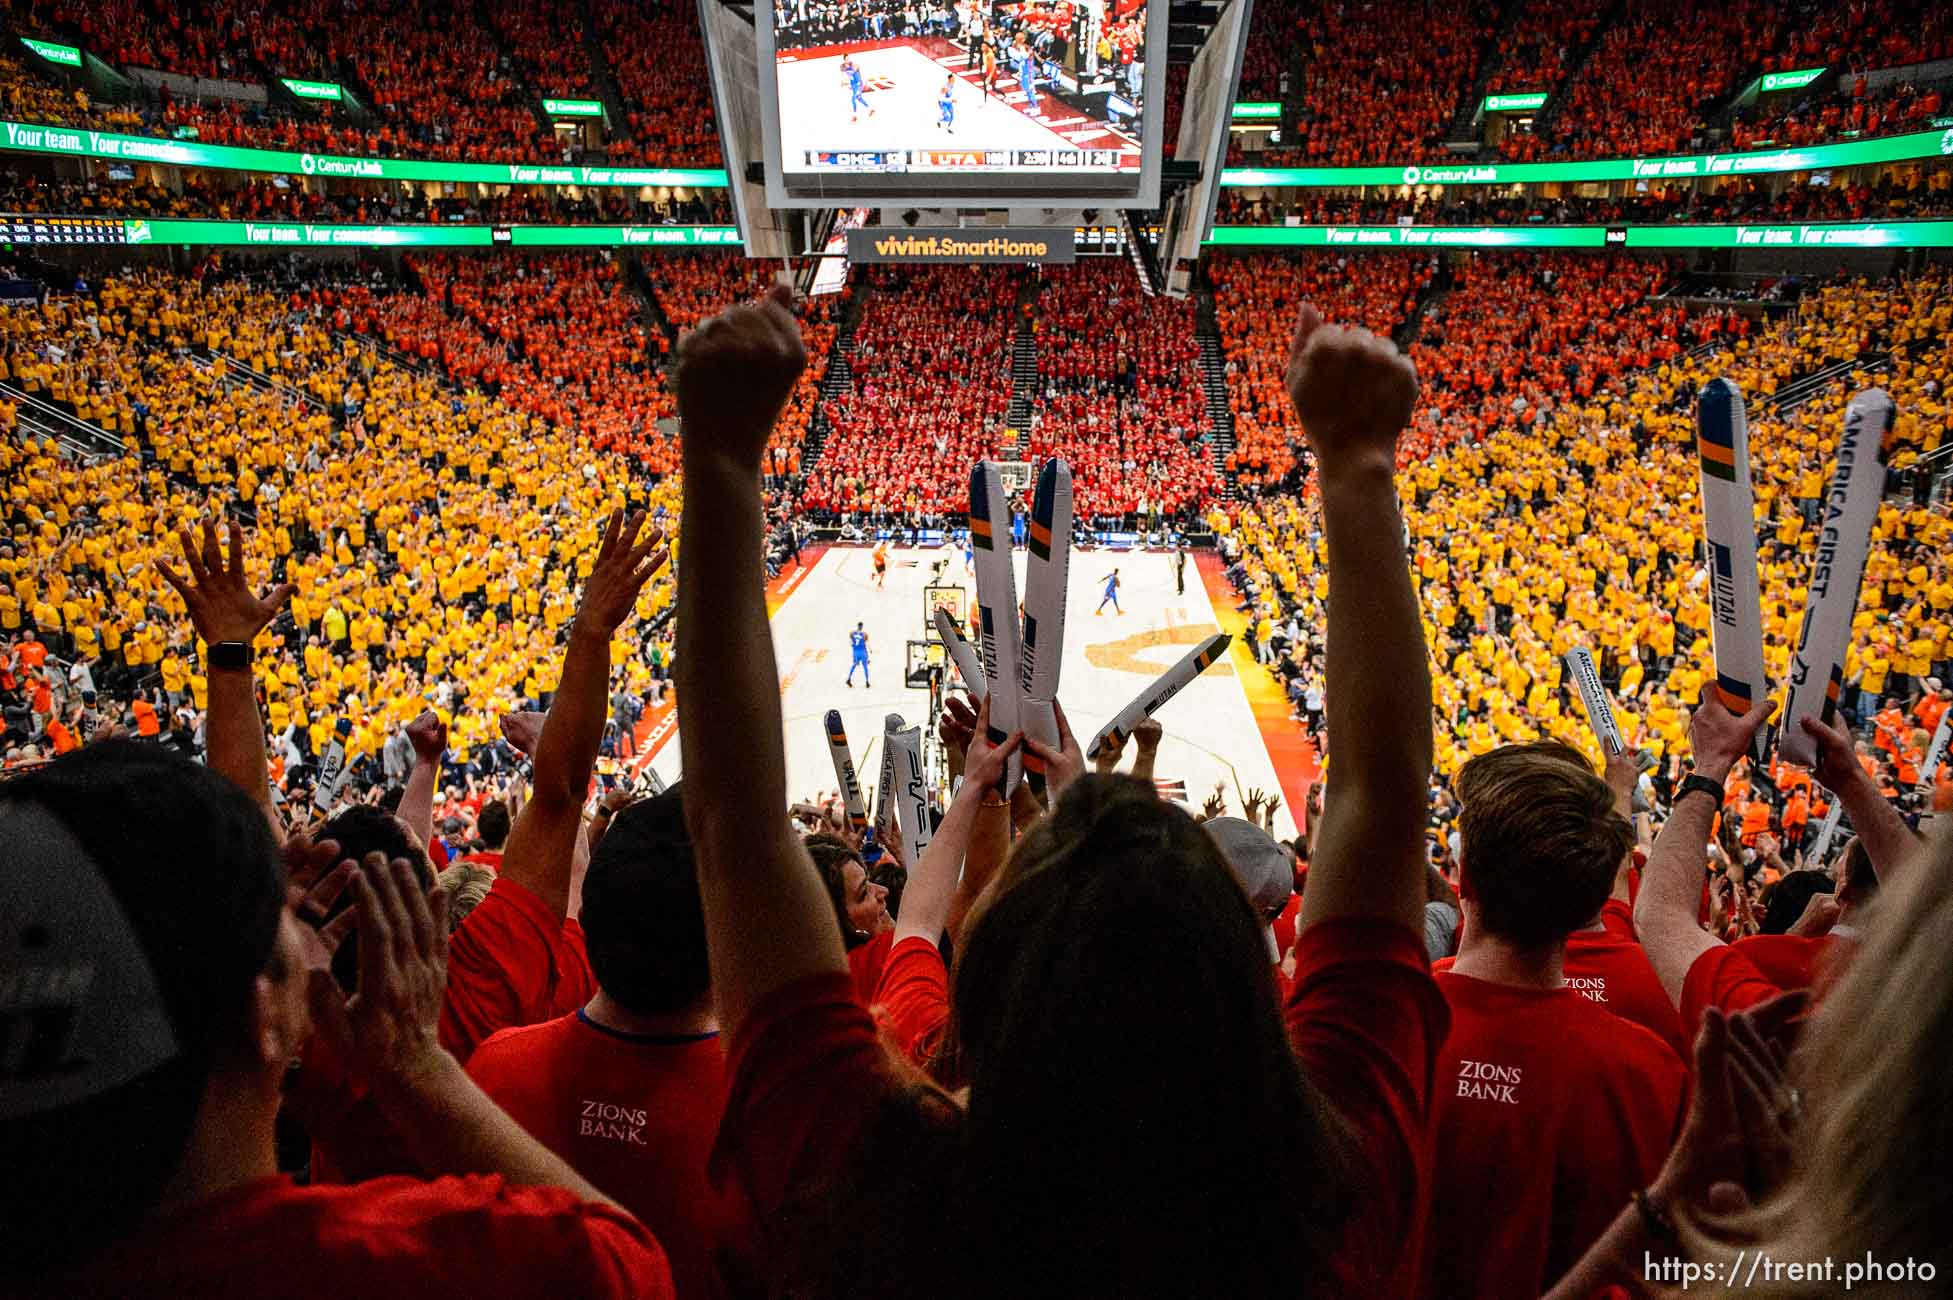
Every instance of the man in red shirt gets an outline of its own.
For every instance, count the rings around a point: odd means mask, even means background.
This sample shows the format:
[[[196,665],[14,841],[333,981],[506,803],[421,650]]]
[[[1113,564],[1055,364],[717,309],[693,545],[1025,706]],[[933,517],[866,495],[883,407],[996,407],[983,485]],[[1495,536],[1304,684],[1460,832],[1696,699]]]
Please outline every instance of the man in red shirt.
[[[0,985],[28,1000],[0,1090],[0,1220],[8,1225],[0,1288],[8,1296],[171,1294],[203,1297],[393,1295],[672,1295],[669,1269],[652,1235],[496,1108],[438,1043],[435,1026],[445,951],[444,896],[424,897],[405,862],[337,866],[300,838],[285,851],[319,886],[288,904],[286,865],[260,811],[224,777],[157,747],[110,740],[0,786],[0,879],[7,918],[37,938],[0,948]],[[316,1026],[357,1068],[424,1168],[450,1177],[378,1179],[350,1186],[300,1187],[278,1173],[274,1136],[284,1073]],[[357,1002],[348,1004],[326,971],[331,941],[309,923],[349,880],[364,938]],[[156,871],[159,847],[173,870]]]
[[[1603,1233],[1633,1192],[1654,1178],[1680,1126],[1687,1072],[1677,1052],[1653,1032],[1623,1021],[1570,985],[1562,972],[1568,936],[1599,914],[1635,836],[1604,782],[1551,746],[1513,746],[1473,759],[1453,782],[1461,803],[1463,942],[1453,969],[1437,977],[1451,1014],[1451,1030],[1437,1060],[1431,1126],[1433,1145],[1432,1206],[1418,1293],[1427,1297],[1536,1296],[1551,1287]]]
[[[698,885],[678,787],[658,797],[632,804],[614,816],[591,861],[583,887],[582,926],[599,989],[587,1005],[557,1020],[496,1033],[468,1060],[468,1074],[523,1127],[630,1209],[669,1250],[679,1293],[696,1297],[738,1290],[714,1281],[715,1261],[728,1262],[743,1254],[748,1232],[739,1200],[713,1187],[706,1168],[727,1098],[725,1061],[711,989]]]

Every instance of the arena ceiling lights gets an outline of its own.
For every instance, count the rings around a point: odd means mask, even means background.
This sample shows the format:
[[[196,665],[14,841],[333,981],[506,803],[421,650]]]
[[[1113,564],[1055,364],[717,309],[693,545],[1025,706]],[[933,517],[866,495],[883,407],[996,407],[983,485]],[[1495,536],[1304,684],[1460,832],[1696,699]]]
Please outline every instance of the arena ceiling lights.
[[[469,183],[640,187],[726,188],[725,169],[488,164],[299,153],[163,139],[0,120],[0,150],[96,158],[114,161],[292,175]],[[1508,184],[1622,180],[1680,180],[1829,169],[1953,156],[1953,127],[1797,149],[1775,149],[1739,153],[1521,164],[1464,164],[1289,168],[1233,168],[1223,172],[1222,186],[1265,188],[1332,188],[1430,184]]]

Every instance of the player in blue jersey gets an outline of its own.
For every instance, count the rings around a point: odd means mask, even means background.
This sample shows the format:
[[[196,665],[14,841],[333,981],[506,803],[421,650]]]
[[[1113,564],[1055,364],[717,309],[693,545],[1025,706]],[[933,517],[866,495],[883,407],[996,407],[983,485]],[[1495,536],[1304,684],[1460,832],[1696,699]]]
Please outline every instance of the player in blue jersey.
[[[851,688],[854,671],[858,668],[862,671],[864,679],[864,687],[872,687],[869,675],[869,650],[868,637],[863,623],[858,622],[856,628],[849,635],[852,661],[846,682],[847,687]]]
[[[1011,53],[1011,57],[1016,66],[1020,88],[1026,100],[1024,111],[1032,117],[1042,117],[1035,92],[1034,65],[1035,56],[1023,31],[1018,31]]]
[[[1115,610],[1115,614],[1122,616],[1124,612],[1119,603],[1118,594],[1120,585],[1119,570],[1116,568],[1104,578],[1105,586],[1100,604],[1095,611],[1095,615],[1101,615],[1106,604],[1111,603]]]
[[[955,102],[954,95],[955,76],[952,74],[947,77],[939,93],[939,129],[946,129],[949,134],[954,134]]]
[[[866,100],[863,85],[863,75],[859,67],[850,56],[844,55],[840,67],[846,78],[850,94],[850,122],[859,121],[859,111],[866,107],[871,118],[875,111]]]

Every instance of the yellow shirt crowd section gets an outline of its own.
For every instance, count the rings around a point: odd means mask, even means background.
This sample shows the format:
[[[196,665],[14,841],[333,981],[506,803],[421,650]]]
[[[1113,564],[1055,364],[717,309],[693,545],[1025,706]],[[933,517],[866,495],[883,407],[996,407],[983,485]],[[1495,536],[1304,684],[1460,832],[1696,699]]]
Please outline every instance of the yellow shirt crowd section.
[[[236,504],[257,514],[246,534],[253,581],[268,586],[280,572],[298,587],[290,609],[302,635],[261,637],[256,661],[273,734],[292,722],[309,729],[317,753],[341,716],[353,723],[351,753],[376,753],[390,723],[411,719],[443,676],[466,686],[468,709],[447,719],[458,759],[494,737],[500,712],[555,688],[562,660],[557,636],[572,618],[608,512],[618,507],[665,510],[664,527],[675,550],[679,499],[675,477],[650,487],[633,479],[624,460],[584,447],[479,393],[458,394],[321,328],[289,320],[281,299],[236,284],[215,288],[155,272],[108,280],[92,303],[66,299],[0,313],[0,373],[30,393],[71,403],[85,418],[127,435],[142,404],[157,462],[146,468],[134,450],[87,465],[0,437],[0,475],[13,508],[29,521],[0,556],[0,634],[12,634],[27,611],[39,626],[66,629],[81,653],[160,674],[162,684],[205,703],[206,677],[183,604],[156,572],[157,561],[180,559],[173,533]],[[347,396],[361,403],[361,416],[336,432],[325,409],[225,381],[224,368],[176,354],[187,345],[208,345],[330,405]],[[612,655],[636,691],[650,684],[634,629],[673,600],[670,569],[647,586]]]
[[[1456,445],[1398,474],[1432,661],[1439,772],[1449,777],[1471,755],[1550,734],[1601,757],[1559,656],[1585,644],[1604,668],[1621,672],[1615,707],[1625,732],[1659,754],[1688,752],[1688,715],[1713,667],[1709,604],[1701,566],[1692,559],[1702,531],[1693,411],[1673,397],[1721,375],[1737,382],[1748,402],[1750,460],[1760,537],[1760,588],[1766,664],[1773,682],[1783,682],[1798,639],[1815,536],[1797,503],[1823,498],[1848,398],[1867,385],[1887,388],[1899,410],[1887,447],[1888,464],[1903,468],[1947,438],[1953,359],[1953,287],[1937,269],[1896,286],[1857,282],[1823,288],[1784,324],[1702,360],[1679,358],[1530,429],[1503,428],[1478,445]],[[1919,678],[1953,656],[1953,522],[1944,511],[1886,503],[1879,508],[1845,671],[1874,701],[1895,672]],[[1280,499],[1242,510],[1234,525],[1249,574],[1263,593],[1279,591],[1302,606],[1304,625],[1322,626],[1326,562],[1313,488],[1306,500]],[[1893,367],[1879,374],[1860,372],[1781,419],[1766,400],[1792,376],[1858,357],[1872,343],[1894,350]],[[1509,636],[1488,633],[1493,605],[1512,610]],[[1665,678],[1643,668],[1643,650],[1674,662]],[[1264,597],[1262,630],[1280,610]],[[1454,636],[1461,608],[1474,631]],[[1636,447],[1636,422],[1645,423],[1647,449]]]

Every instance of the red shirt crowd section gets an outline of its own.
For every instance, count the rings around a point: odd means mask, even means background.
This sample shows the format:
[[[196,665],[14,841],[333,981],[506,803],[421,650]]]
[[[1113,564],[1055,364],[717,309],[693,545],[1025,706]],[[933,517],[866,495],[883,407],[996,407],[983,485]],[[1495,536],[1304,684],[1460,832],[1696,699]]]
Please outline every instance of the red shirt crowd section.
[[[1755,50],[1771,48],[1786,30],[1781,12],[1763,0],[1632,0],[1625,14],[1606,32],[1586,66],[1576,78],[1554,126],[1553,152],[1583,158],[1668,153],[1684,147],[1699,128],[1701,114],[1738,88],[1736,79],[1754,66]]]
[[[1414,308],[1420,291],[1431,280],[1435,269],[1429,256],[1373,251],[1355,259],[1332,253],[1311,253],[1293,257],[1262,253],[1212,258],[1209,273],[1215,288],[1218,327],[1226,357],[1229,397],[1235,424],[1236,446],[1226,465],[1249,482],[1277,482],[1295,467],[1294,447],[1303,435],[1281,379],[1289,340],[1301,303],[1313,302],[1327,319],[1361,325],[1382,336],[1393,333]]]
[[[805,488],[805,505],[822,510],[938,512],[966,510],[968,465],[995,452],[1011,396],[1010,349],[1022,272],[1016,268],[989,266],[875,268],[865,279],[869,294],[854,335],[853,388],[827,405],[830,430]]]
[[[593,0],[590,11],[627,115],[629,139],[611,143],[612,160],[676,166],[719,166],[721,156],[696,9],[680,0]]]
[[[1456,286],[1426,318],[1410,353],[1418,368],[1425,396],[1404,447],[1414,455],[1461,437],[1478,440],[1497,428],[1533,424],[1568,399],[1584,399],[1627,369],[1647,366],[1679,353],[1691,322],[1681,305],[1651,306],[1642,301],[1662,288],[1670,273],[1659,264],[1561,254],[1526,256],[1482,253],[1454,271]]]
[[[519,3],[484,6],[496,33],[515,59],[528,83],[543,96],[592,99],[597,97],[583,45],[584,21],[580,6],[555,7]]]
[[[1936,87],[1922,92],[1907,82],[1878,93],[1868,93],[1865,77],[1859,76],[1845,93],[1801,98],[1770,113],[1748,119],[1740,118],[1732,124],[1732,139],[1738,150],[1769,147],[1799,147],[1841,139],[1896,134],[1930,129],[1944,107],[1944,98]]]
[[[1192,303],[1183,299],[1143,298],[1131,268],[1121,260],[1090,259],[1071,266],[1047,268],[1037,304],[1040,384],[1030,458],[1037,463],[1052,455],[1065,456],[1073,468],[1075,509],[1080,515],[1133,513],[1144,504],[1170,513],[1198,507],[1218,494],[1218,476],[1202,438],[1211,432],[1199,367]]]
[[[1303,159],[1312,164],[1351,165],[1373,160],[1396,161],[1446,157],[1441,144],[1462,96],[1476,73],[1479,36],[1495,22],[1495,7],[1482,0],[1419,0],[1415,3],[1371,0],[1317,8],[1300,22],[1304,73],[1297,147]]]
[[[1569,399],[1584,399],[1625,371],[1663,361],[1722,325],[1722,316],[1689,317],[1679,305],[1653,306],[1643,300],[1661,288],[1669,273],[1659,265],[1560,254],[1522,255],[1480,254],[1454,271],[1453,286],[1431,307],[1410,350],[1422,380],[1421,406],[1399,454],[1412,459],[1457,438],[1478,439],[1499,428],[1531,425]],[[1326,252],[1295,258],[1274,254],[1216,257],[1208,271],[1215,285],[1218,322],[1227,357],[1237,445],[1228,465],[1250,481],[1279,482],[1296,466],[1292,448],[1302,436],[1282,389],[1281,373],[1290,329],[1301,302],[1314,302],[1328,319],[1357,322],[1380,334],[1393,333],[1415,307],[1419,292],[1432,281],[1436,268],[1423,256],[1368,253],[1358,263]]]

